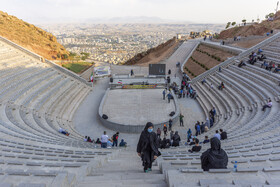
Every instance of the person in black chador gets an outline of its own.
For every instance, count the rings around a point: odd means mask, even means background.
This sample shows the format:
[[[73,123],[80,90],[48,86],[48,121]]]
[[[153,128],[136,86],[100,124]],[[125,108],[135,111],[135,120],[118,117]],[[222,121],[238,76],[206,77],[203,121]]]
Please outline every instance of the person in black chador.
[[[201,156],[201,166],[204,171],[209,171],[209,169],[226,169],[227,167],[228,161],[228,157],[226,152],[222,149],[221,148],[221,143],[219,139],[215,137],[210,139],[211,148],[204,152]]]
[[[161,155],[161,154],[158,149],[157,138],[156,134],[157,133],[153,132],[153,124],[150,122],[148,122],[145,127],[140,136],[139,141],[137,147],[137,152],[139,156],[141,156],[143,163],[144,168],[144,172],[152,171],[151,170],[152,166],[152,162],[157,159],[157,157]]]

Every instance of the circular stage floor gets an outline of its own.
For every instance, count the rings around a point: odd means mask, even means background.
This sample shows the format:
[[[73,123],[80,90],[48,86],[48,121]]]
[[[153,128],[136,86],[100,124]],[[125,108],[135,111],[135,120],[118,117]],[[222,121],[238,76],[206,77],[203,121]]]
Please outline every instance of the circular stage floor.
[[[157,124],[163,122],[168,121],[170,118],[169,114],[173,111],[175,112],[175,105],[172,99],[169,104],[167,98],[163,100],[162,96],[163,89],[118,89],[114,90],[110,90],[107,95],[104,102],[103,109],[102,113],[107,115],[112,122],[121,124],[126,125],[144,125],[148,122],[153,122],[151,123]]]

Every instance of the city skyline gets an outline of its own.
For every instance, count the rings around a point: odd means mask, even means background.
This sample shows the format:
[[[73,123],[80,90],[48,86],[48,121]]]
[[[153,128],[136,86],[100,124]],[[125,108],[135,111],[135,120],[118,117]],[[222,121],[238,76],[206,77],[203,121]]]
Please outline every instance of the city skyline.
[[[33,0],[28,0],[22,1],[18,0],[2,1],[1,4],[1,10],[8,13],[8,14],[16,16],[25,21],[36,24],[41,23],[77,22],[123,22],[147,22],[151,19],[151,22],[181,22],[204,23],[222,23],[224,24],[229,21],[241,22],[244,18],[250,21],[259,19],[263,20],[266,14],[270,13],[275,11],[277,0],[261,1],[263,0],[250,0],[246,1],[238,0],[233,1],[217,0],[212,0],[211,2],[204,0],[176,0],[172,1],[164,0],[108,0],[104,1],[90,0],[43,0],[39,1]]]

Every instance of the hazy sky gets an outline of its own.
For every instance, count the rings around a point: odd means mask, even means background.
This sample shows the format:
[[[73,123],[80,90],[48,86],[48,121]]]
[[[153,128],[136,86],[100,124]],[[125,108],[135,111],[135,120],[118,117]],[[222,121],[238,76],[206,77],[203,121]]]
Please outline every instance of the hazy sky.
[[[0,10],[16,16],[19,18],[32,23],[47,22],[58,22],[64,20],[91,18],[104,18],[136,16],[158,17],[164,19],[180,21],[190,21],[200,23],[225,23],[229,21],[233,21],[240,22],[244,18],[251,21],[252,19],[256,20],[258,16],[262,20],[266,14],[275,11],[277,0],[0,0]]]

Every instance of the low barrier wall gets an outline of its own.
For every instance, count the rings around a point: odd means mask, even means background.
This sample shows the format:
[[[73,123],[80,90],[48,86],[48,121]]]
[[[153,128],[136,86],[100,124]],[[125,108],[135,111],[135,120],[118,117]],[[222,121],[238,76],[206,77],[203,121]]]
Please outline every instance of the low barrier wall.
[[[110,121],[110,116],[108,116],[108,119],[104,119],[102,118],[103,112],[103,107],[107,97],[108,93],[110,90],[110,88],[108,88],[102,99],[99,107],[98,116],[103,125],[108,128],[112,130],[121,132],[130,133],[141,133],[144,128],[146,124],[140,125],[129,125],[121,124]],[[174,98],[172,101],[174,102],[175,108],[175,115],[172,117],[171,118],[174,124],[177,122],[180,114],[180,111],[177,98],[173,91],[172,90],[172,94]],[[154,129],[160,128],[161,129],[162,129],[164,124],[168,125],[168,121],[164,122],[163,122],[156,124],[154,124]]]
[[[218,45],[213,43],[207,42],[202,41],[201,44],[208,46],[212,48],[221,50],[227,52],[231,53],[235,55],[238,55],[244,51],[244,50],[238,48],[234,48],[229,46],[222,45]]]

